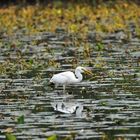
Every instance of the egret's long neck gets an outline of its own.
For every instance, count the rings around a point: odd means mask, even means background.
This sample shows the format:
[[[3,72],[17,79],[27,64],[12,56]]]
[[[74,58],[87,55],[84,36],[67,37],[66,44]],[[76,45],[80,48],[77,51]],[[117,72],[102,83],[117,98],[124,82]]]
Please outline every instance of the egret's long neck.
[[[83,77],[80,71],[76,70],[75,69],[75,74],[77,78],[75,81],[75,82],[79,82],[82,81]]]

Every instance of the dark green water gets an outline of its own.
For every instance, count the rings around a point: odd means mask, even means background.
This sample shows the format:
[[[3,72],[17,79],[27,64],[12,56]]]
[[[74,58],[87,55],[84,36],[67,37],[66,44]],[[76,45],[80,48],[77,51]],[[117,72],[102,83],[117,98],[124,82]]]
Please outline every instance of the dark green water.
[[[105,37],[99,46],[99,42],[93,42],[90,39],[88,43],[89,52],[87,52],[85,47],[81,44],[78,48],[66,34],[54,34],[44,33],[44,34],[33,36],[1,38],[0,59],[1,68],[0,83],[0,139],[5,139],[5,132],[8,128],[12,128],[12,132],[18,139],[45,140],[49,135],[57,134],[61,140],[62,137],[71,136],[71,134],[75,134],[75,140],[83,140],[104,139],[102,138],[111,139],[124,138],[125,140],[136,139],[140,139],[140,40],[136,37],[126,41],[109,37]],[[82,83],[67,86],[67,94],[62,94],[62,86],[55,90],[50,86],[48,82],[52,75],[59,72],[69,70],[74,70],[75,67],[80,65],[89,67],[95,75],[92,77],[84,75],[84,79]],[[84,106],[81,114],[62,113],[54,110],[52,104],[60,104],[62,103],[70,107],[76,104]],[[22,124],[17,123],[17,119],[24,114],[24,123]],[[64,42],[66,37],[68,38],[69,43]],[[11,45],[14,39],[15,45]]]

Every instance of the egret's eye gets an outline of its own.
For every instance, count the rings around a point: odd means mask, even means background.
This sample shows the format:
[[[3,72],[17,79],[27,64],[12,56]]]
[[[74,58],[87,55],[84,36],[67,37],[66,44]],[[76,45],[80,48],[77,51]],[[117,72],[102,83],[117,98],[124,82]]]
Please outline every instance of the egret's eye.
[[[85,71],[87,71],[83,68],[80,70]]]

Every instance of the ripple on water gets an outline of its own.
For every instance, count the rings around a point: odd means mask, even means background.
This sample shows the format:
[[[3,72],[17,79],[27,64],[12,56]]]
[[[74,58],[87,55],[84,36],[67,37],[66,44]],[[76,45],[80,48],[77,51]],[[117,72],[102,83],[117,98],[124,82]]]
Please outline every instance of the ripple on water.
[[[29,46],[24,44],[21,46],[23,59],[32,63],[31,59],[35,60],[41,67],[37,67],[32,70],[21,69],[13,72],[11,76],[10,72],[0,75],[0,130],[1,132],[0,139],[4,139],[5,137],[3,132],[8,128],[13,128],[13,134],[17,136],[18,139],[45,139],[49,136],[55,134],[59,135],[60,138],[71,135],[72,133],[76,135],[76,140],[95,139],[100,139],[105,136],[109,138],[113,136],[117,138],[123,137],[128,139],[139,138],[140,114],[140,97],[139,93],[140,89],[139,81],[139,64],[138,60],[139,56],[139,40],[135,39],[126,44],[116,40],[114,34],[112,38],[103,40],[105,50],[100,52],[95,49],[95,44],[91,44],[91,48],[90,59],[85,58],[83,47],[78,48],[74,45],[70,45],[70,48],[64,46],[65,42],[54,34],[47,33],[37,36],[20,38],[24,43],[28,42]],[[68,85],[66,94],[62,94],[62,86],[56,89],[49,87],[49,80],[52,75],[66,70],[73,70],[75,63],[89,66],[95,75],[92,77],[84,76],[85,81],[72,85]],[[82,113],[78,116],[74,113],[66,113],[59,110],[55,110],[51,103],[64,103],[71,107],[74,104],[81,104],[83,107]],[[3,63],[9,60],[10,64],[19,59],[15,51],[8,47],[6,47],[1,48],[0,63]],[[24,114],[24,124],[18,124],[17,119]],[[11,61],[10,61],[6,52],[11,52]],[[32,46],[32,41],[36,41],[40,44]],[[52,66],[48,67],[48,60],[52,60]],[[113,47],[108,49],[108,43],[112,43]],[[57,68],[54,64],[53,61],[58,63]],[[48,41],[46,45],[42,40]],[[128,54],[126,51],[127,47]]]

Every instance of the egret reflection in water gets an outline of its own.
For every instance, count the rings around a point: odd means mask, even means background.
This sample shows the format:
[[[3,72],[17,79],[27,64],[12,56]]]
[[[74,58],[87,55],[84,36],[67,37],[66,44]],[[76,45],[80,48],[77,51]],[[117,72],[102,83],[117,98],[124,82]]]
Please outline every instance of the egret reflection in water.
[[[76,116],[81,116],[82,114],[83,109],[83,105],[78,103],[74,103],[60,102],[52,102],[51,104],[55,111],[68,114],[76,114]]]

